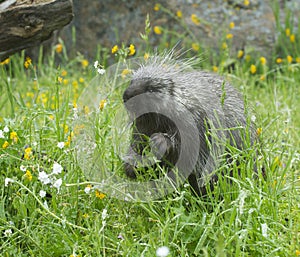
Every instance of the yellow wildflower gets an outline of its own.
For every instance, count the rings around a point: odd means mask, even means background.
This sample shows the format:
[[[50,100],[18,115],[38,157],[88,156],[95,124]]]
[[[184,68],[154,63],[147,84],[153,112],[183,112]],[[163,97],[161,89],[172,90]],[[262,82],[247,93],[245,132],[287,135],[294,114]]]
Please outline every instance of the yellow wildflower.
[[[163,33],[162,32],[161,27],[157,26],[154,26],[153,30],[155,34],[159,35]]]
[[[276,61],[277,64],[283,63],[281,62],[283,61],[282,58],[277,58]]]
[[[107,100],[106,99],[102,99],[100,102],[99,107],[100,110],[102,111],[107,103]]]
[[[224,50],[228,48],[228,46],[226,42],[223,42],[222,45],[222,49]]]
[[[245,6],[249,6],[250,2],[249,0],[244,0],[244,4]]]
[[[80,83],[84,83],[84,78],[80,77],[79,80]]]
[[[122,78],[125,78],[127,74],[131,73],[132,71],[128,69],[124,69],[121,74]]]
[[[78,84],[77,80],[76,80],[72,82],[72,85],[74,89],[77,89],[78,88]]]
[[[260,57],[260,61],[262,65],[265,65],[267,61],[265,57]]]
[[[6,141],[5,141],[2,146],[3,149],[6,149],[9,145],[10,144]]]
[[[29,160],[31,158],[32,154],[32,148],[31,147],[27,147],[24,151],[24,158],[25,160]]]
[[[114,45],[111,51],[112,54],[115,54],[119,49],[117,45]]]
[[[228,33],[226,36],[227,39],[232,39],[233,38],[233,34],[232,33]]]
[[[57,79],[57,80],[60,84],[61,82],[62,84],[63,78],[59,76]]]
[[[200,20],[197,16],[196,14],[192,14],[191,17],[191,21],[196,25],[200,25]]]
[[[295,42],[295,35],[293,34],[291,35],[290,36],[290,42],[293,43]]]
[[[243,50],[239,50],[237,54],[237,58],[242,58],[244,55],[244,51]]]
[[[68,84],[68,80],[66,79],[64,79],[63,82],[64,85],[67,85]]]
[[[88,106],[84,106],[83,109],[84,114],[88,114],[90,111]]]
[[[261,75],[260,78],[261,81],[264,81],[265,79],[265,75]]]
[[[145,53],[144,56],[144,60],[145,60],[149,59],[150,55],[149,53]]]
[[[297,63],[300,63],[300,57],[297,57],[296,60]]]
[[[213,66],[212,68],[214,72],[217,72],[218,71],[218,67],[217,66]]]
[[[198,43],[192,43],[192,45],[191,45],[193,50],[197,52],[198,50],[199,52],[200,47]]]
[[[258,136],[260,136],[262,132],[262,128],[257,128],[257,131],[256,132]]]
[[[159,11],[160,9],[160,4],[156,3],[154,7],[155,12],[156,11]]]
[[[230,22],[229,27],[231,29],[233,29],[235,27],[235,23],[234,22]]]
[[[88,60],[85,59],[81,61],[82,67],[85,68],[89,65],[89,64]]]
[[[257,70],[256,66],[253,64],[250,66],[250,72],[253,74],[255,74]]]
[[[248,54],[245,56],[245,60],[249,62],[251,60],[251,56]]]
[[[33,177],[30,171],[28,170],[27,170],[24,176],[27,180],[31,181]]]
[[[274,160],[274,164],[278,166],[282,167],[282,162],[281,162],[279,157],[277,155]]]
[[[17,133],[14,131],[13,130],[10,134],[10,139],[15,143],[17,143],[18,139]]]
[[[64,69],[61,73],[61,77],[62,75],[63,77],[67,75],[67,71],[65,70]]]
[[[55,48],[56,53],[61,53],[63,49],[63,45],[59,43],[59,44],[56,45]]]
[[[296,252],[296,256],[300,256],[300,250],[296,250],[295,254]]]
[[[131,56],[135,54],[136,50],[135,51],[135,46],[132,44],[130,44],[129,49],[129,54],[127,55]]]
[[[96,190],[95,193],[96,197],[100,199],[104,199],[106,195],[105,194],[100,192],[101,191]]]
[[[8,63],[10,62],[10,58],[5,59],[4,61],[0,62],[1,67],[3,65],[9,64]]]
[[[286,28],[285,33],[287,37],[289,37],[291,33],[290,28]]]
[[[32,63],[32,61],[30,57],[26,57],[24,64],[24,66],[27,70],[29,67]]]
[[[48,116],[50,120],[54,120],[54,114],[53,116],[52,114]]]
[[[85,219],[86,219],[90,216],[86,213],[85,213],[81,216]]]
[[[292,56],[288,55],[287,58],[288,63],[292,63],[293,59]]]
[[[182,13],[179,9],[176,13],[176,15],[178,18],[182,18]]]
[[[63,130],[65,134],[67,134],[69,130],[69,128],[67,124],[64,124],[63,126]]]

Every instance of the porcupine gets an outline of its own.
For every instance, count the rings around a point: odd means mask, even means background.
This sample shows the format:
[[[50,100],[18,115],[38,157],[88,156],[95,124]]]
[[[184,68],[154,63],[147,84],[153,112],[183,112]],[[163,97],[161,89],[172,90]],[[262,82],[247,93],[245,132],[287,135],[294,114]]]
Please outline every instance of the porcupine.
[[[193,69],[188,61],[181,61],[173,57],[173,53],[162,56],[156,55],[152,57],[134,71],[129,85],[123,93],[123,101],[129,114],[134,115],[142,108],[155,107],[154,111],[146,112],[135,118],[133,127],[131,147],[126,158],[134,161],[124,163],[126,176],[135,180],[137,173],[137,163],[135,159],[142,155],[145,147],[151,147],[160,160],[159,165],[168,169],[172,169],[183,152],[188,159],[196,148],[182,145],[182,136],[173,119],[180,121],[187,132],[185,136],[191,139],[198,137],[200,145],[198,151],[195,164],[189,173],[187,179],[194,190],[198,194],[205,194],[206,190],[204,185],[198,182],[204,177],[204,169],[207,165],[208,158],[211,154],[211,146],[212,140],[216,141],[211,134],[212,127],[219,131],[220,145],[219,149],[228,144],[242,150],[246,147],[245,140],[246,135],[250,138],[250,145],[254,140],[254,126],[247,123],[247,118],[245,114],[244,101],[240,93],[220,76],[209,72]],[[189,126],[196,123],[196,134],[190,133]],[[216,174],[210,177],[210,184],[218,179]],[[133,98],[143,96],[145,98],[129,103]],[[224,158],[223,149],[216,158]],[[167,112],[172,113],[171,118],[163,114]],[[225,154],[227,161],[231,159],[230,154]]]

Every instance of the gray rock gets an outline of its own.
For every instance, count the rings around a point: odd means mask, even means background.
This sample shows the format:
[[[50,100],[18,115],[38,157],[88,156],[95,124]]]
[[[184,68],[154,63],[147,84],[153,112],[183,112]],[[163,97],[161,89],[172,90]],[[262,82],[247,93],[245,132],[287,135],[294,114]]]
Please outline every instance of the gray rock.
[[[177,10],[181,10],[183,14],[183,19],[195,36],[195,40],[199,41],[204,48],[207,46],[219,49],[222,41],[229,32],[233,34],[233,39],[230,40],[234,51],[250,46],[266,55],[271,52],[269,51],[276,41],[276,23],[273,11],[270,3],[275,2],[268,0],[249,0],[250,4],[246,6],[244,0],[172,0],[168,1],[164,0],[158,1],[130,0],[88,0],[82,1],[78,0],[74,0],[74,10],[75,16],[71,24],[62,30],[58,35],[63,38],[68,49],[74,48],[90,58],[94,58],[97,51],[97,46],[100,45],[110,49],[113,45],[124,42],[126,44],[134,43],[138,47],[143,44],[139,34],[144,32],[146,14],[149,13],[152,27],[157,25],[169,30],[173,30],[185,37],[185,29],[174,19],[161,10],[157,12],[153,10],[155,3],[159,3],[170,11],[175,14]],[[285,16],[284,9],[288,8],[296,15],[300,14],[299,0],[278,0],[280,5],[280,19],[282,24],[284,24]],[[190,18],[191,14],[195,14],[200,18],[201,22],[198,26],[192,23]],[[154,46],[158,44],[160,35],[151,34],[151,44]],[[72,26],[76,27],[76,44],[72,43]],[[229,24],[232,20],[235,24],[234,29],[229,29]],[[298,19],[295,19],[294,27],[298,26]],[[186,49],[191,47],[186,45]]]

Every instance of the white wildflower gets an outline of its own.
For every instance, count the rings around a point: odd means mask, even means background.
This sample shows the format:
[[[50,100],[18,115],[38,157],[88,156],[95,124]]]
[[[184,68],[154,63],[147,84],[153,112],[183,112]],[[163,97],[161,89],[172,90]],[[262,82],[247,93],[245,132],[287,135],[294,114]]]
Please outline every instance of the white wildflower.
[[[21,171],[25,172],[27,170],[26,166],[22,165],[21,164],[20,169]]]
[[[94,68],[97,69],[99,64],[98,60],[97,62],[96,60],[94,63]]]
[[[4,236],[7,237],[11,236],[12,234],[12,230],[10,229],[8,229],[4,231]]]
[[[268,227],[269,226],[265,223],[264,223],[262,224],[261,225],[261,230],[262,234],[266,239],[268,236],[268,231],[267,233]]]
[[[38,178],[43,184],[47,184],[51,183],[51,181],[48,174],[46,172],[42,171],[43,172],[39,172]]]
[[[103,209],[102,214],[102,220],[105,220],[107,218],[108,214],[107,213],[107,209]]]
[[[101,75],[103,75],[105,73],[105,69],[99,68],[98,67],[97,72]]]
[[[63,149],[65,144],[64,142],[58,142],[57,146],[58,148]]]
[[[39,194],[41,198],[44,198],[46,195],[46,191],[42,190],[40,190]]]
[[[0,130],[0,138],[4,138],[4,134],[3,130]]]
[[[9,130],[8,126],[5,126],[3,130],[6,134],[7,132],[8,134]]]
[[[163,247],[159,247],[156,251],[156,256],[161,257],[165,257],[169,255],[170,251],[168,247],[166,246],[161,246]]]
[[[13,179],[9,178],[5,178],[5,187],[7,187],[9,183],[13,183],[15,181]]]
[[[53,187],[57,188],[58,191],[58,193],[62,184],[62,179],[61,178],[57,180],[53,183]]]
[[[49,209],[49,207],[46,200],[45,202],[44,200],[43,206],[47,209]]]
[[[89,194],[92,188],[90,186],[86,186],[88,187],[85,187],[84,192],[87,194]]]
[[[53,174],[60,174],[62,172],[63,168],[60,164],[55,162],[53,165],[52,175]]]

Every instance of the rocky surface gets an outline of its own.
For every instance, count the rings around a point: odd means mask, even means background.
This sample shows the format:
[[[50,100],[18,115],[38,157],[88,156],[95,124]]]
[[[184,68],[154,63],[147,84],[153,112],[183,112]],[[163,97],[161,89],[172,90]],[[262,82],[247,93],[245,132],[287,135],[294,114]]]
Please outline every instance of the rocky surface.
[[[264,0],[248,0],[249,4],[243,0],[168,0],[155,1],[133,0],[73,0],[75,16],[71,24],[62,30],[59,34],[63,39],[69,50],[74,44],[74,39],[72,42],[72,26],[76,27],[76,41],[75,48],[86,56],[93,58],[97,50],[98,45],[104,46],[110,48],[115,44],[119,44],[123,42],[127,44],[133,43],[138,47],[141,43],[140,33],[144,32],[146,14],[149,13],[151,22],[151,26],[160,26],[165,29],[174,30],[180,34],[185,36],[186,30],[175,19],[161,9],[157,11],[154,10],[155,3],[159,3],[174,15],[179,10],[183,13],[181,18],[195,36],[194,39],[200,42],[202,46],[212,46],[219,50],[221,44],[225,39],[227,33],[233,33],[232,41],[233,49],[237,50],[250,46],[260,51],[268,53],[271,47],[276,41],[276,20],[272,8],[277,1],[280,8],[280,20],[283,25],[285,20],[284,9],[289,8],[297,18],[300,13],[300,7],[299,0]],[[199,25],[194,24],[190,18],[192,14],[196,14],[200,21]],[[155,44],[161,35],[156,35],[151,33],[151,43]],[[234,22],[235,26],[231,30],[229,27],[229,22]],[[298,17],[294,22],[295,29],[298,25]]]

